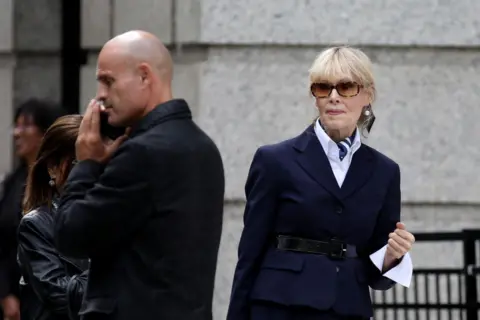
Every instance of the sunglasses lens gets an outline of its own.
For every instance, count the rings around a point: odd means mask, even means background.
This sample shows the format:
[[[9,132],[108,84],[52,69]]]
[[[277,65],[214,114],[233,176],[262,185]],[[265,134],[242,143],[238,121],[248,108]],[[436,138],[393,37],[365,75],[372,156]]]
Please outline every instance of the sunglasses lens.
[[[358,94],[359,92],[359,85],[353,82],[344,82],[346,83],[341,83],[337,84],[337,88],[338,94],[344,97],[352,97]]]
[[[324,83],[315,83],[311,85],[311,91],[313,96],[319,98],[324,98],[329,96],[330,94],[331,88],[332,88],[330,84]]]

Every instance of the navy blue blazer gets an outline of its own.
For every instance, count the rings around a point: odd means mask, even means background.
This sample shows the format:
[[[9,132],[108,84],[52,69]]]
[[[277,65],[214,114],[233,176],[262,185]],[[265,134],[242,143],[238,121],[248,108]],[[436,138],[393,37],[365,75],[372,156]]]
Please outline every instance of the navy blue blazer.
[[[394,285],[393,281],[383,276],[367,256],[387,244],[389,233],[395,231],[396,223],[400,221],[401,198],[400,185],[400,170],[398,164],[369,146],[362,144],[353,156],[351,165],[341,188],[336,181],[327,157],[311,125],[300,136],[277,144],[260,147],[255,153],[245,187],[247,200],[244,217],[244,227],[240,242],[227,320],[245,320],[250,318],[250,305],[256,301],[272,302],[286,306],[305,306],[321,310],[331,310],[340,315],[372,316],[372,310],[369,289],[386,290]],[[273,241],[278,233],[318,240],[328,240],[334,237],[356,247],[360,257],[341,260],[331,259],[327,256],[277,250]]]

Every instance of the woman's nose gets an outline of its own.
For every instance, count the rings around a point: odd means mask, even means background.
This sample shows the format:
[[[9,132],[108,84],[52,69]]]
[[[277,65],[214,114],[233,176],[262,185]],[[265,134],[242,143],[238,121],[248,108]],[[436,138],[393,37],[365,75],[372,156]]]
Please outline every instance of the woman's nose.
[[[331,93],[329,97],[331,102],[334,103],[339,103],[340,101],[340,96],[335,88],[333,88]]]

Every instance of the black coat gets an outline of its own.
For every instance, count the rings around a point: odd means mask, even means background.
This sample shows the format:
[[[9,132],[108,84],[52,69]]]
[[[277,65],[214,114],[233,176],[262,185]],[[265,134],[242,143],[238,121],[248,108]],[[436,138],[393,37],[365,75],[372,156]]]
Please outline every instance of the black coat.
[[[224,197],[224,172],[221,156],[213,141],[192,121],[190,109],[184,100],[173,100],[158,106],[134,127],[128,140],[123,143],[106,166],[91,160],[80,161],[73,169],[69,176],[59,205],[55,230],[56,241],[63,254],[91,258],[90,273],[84,302],[80,314],[84,315],[83,319],[154,320],[162,319],[175,320],[207,320],[212,318],[212,300],[218,249],[221,235]]]
[[[24,189],[28,171],[26,165],[22,165],[15,169],[12,173],[8,174],[0,186],[0,300],[9,295],[13,295],[18,296],[20,273],[16,260],[17,254],[17,230],[22,214],[22,200],[24,193]],[[0,309],[0,320],[3,319],[1,307]]]
[[[88,260],[81,260],[65,257],[55,249],[53,237],[53,212],[46,205],[30,212],[22,218],[18,230],[18,260],[22,276],[20,283],[21,320],[58,320],[77,319],[87,277]]]

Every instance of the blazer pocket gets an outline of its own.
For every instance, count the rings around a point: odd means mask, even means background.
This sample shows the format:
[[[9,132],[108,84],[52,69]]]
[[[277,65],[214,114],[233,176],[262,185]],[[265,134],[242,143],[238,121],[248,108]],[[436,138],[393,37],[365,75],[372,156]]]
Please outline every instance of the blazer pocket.
[[[326,257],[310,256],[308,254],[282,251],[268,252],[262,263],[260,271],[255,279],[253,287],[250,293],[250,299],[254,301],[266,301],[288,306],[306,306],[323,310],[330,308],[336,299],[337,285],[337,274],[335,264]],[[350,280],[355,281],[351,269],[350,271]]]
[[[111,298],[101,297],[96,297],[94,298],[85,298],[78,314],[83,315],[91,313],[97,313],[104,314],[108,315],[113,313],[116,307],[116,300]]]
[[[298,272],[302,271],[304,266],[304,258],[299,254],[290,252],[276,251],[270,251],[266,256],[261,266],[261,269],[265,269],[284,270]]]

